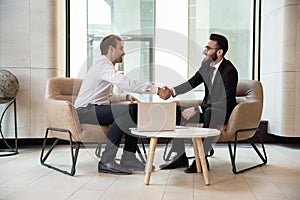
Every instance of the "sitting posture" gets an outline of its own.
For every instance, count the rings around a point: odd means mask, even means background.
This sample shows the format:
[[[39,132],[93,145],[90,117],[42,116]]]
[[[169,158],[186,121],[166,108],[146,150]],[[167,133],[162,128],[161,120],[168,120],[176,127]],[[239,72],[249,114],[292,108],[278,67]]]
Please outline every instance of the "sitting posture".
[[[174,97],[189,91],[203,83],[205,87],[205,95],[202,104],[187,108],[185,107],[177,106],[177,125],[183,125],[188,122],[198,122],[203,123],[203,128],[217,128],[227,123],[233,109],[237,104],[235,96],[238,80],[238,72],[232,63],[224,57],[228,49],[228,42],[225,36],[217,34],[211,34],[208,42],[203,51],[205,57],[198,71],[187,81],[173,88],[169,89],[166,87],[160,95],[161,98],[168,99],[171,95]],[[188,159],[185,152],[184,141],[183,139],[173,139],[172,150],[178,154],[172,159],[174,160],[160,166],[161,169],[170,169],[188,166]],[[213,137],[204,139],[204,149],[207,156],[213,145],[219,139]],[[187,173],[197,173],[195,160],[185,171]]]
[[[146,94],[159,94],[162,90],[161,88],[135,80],[133,80],[123,75],[115,68],[115,64],[122,62],[122,58],[125,54],[123,47],[121,37],[114,35],[109,35],[102,40],[100,44],[101,55],[96,58],[92,66],[89,70],[83,81],[77,98],[75,102],[75,106],[81,123],[105,125],[110,125],[110,128],[105,148],[102,154],[101,160],[98,165],[98,171],[103,173],[124,174],[131,174],[131,170],[138,170],[142,171],[145,169],[145,165],[137,159],[135,154],[137,149],[137,138],[131,136],[129,128],[136,126],[137,104],[112,104],[116,102],[127,100],[132,102],[138,100],[129,94],[117,94],[113,93],[113,85],[123,90],[130,92]],[[125,144],[123,154],[119,165],[115,161],[115,157],[122,138],[125,132]]]

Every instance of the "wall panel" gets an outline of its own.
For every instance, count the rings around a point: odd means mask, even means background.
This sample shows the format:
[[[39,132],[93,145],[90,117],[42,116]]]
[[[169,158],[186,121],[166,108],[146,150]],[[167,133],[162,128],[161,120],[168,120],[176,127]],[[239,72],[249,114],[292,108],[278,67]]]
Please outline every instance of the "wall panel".
[[[46,82],[49,77],[65,75],[66,52],[65,41],[65,4],[63,0],[0,0],[0,68],[6,69],[12,72],[18,78],[20,85],[20,89],[17,98],[17,106],[18,134],[19,138],[40,138],[44,137],[46,126],[43,103]],[[9,109],[9,111],[5,117],[3,123],[3,130],[7,138],[14,136],[13,109]],[[0,111],[4,106],[0,104]]]
[[[264,88],[265,103],[264,106],[263,118],[269,121],[269,132],[276,135],[287,137],[300,137],[300,128],[299,124],[300,114],[300,107],[298,102],[300,102],[300,83],[299,85],[300,60],[300,1],[290,0],[262,0],[262,6],[263,10],[262,14],[261,63],[261,78]]]

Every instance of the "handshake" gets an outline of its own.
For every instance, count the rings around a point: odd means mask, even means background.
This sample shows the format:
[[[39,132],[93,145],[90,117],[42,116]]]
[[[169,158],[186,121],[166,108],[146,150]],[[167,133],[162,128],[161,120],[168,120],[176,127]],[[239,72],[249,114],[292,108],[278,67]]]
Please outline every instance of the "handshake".
[[[172,94],[173,96],[173,93],[171,89],[166,86],[162,87],[159,87],[158,90],[157,96],[158,94],[160,98],[164,100],[165,100],[169,99]]]

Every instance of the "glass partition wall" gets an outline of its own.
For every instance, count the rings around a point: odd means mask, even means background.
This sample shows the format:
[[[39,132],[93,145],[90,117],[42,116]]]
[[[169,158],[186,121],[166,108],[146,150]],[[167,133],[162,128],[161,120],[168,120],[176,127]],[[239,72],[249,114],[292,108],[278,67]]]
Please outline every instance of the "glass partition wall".
[[[254,34],[254,27],[255,0],[195,0],[183,1],[163,0],[83,0],[81,1],[71,1],[70,10],[70,76],[82,78],[92,64],[94,57],[100,54],[99,45],[102,38],[110,33],[121,35],[123,39],[126,53],[123,64],[118,64],[117,68],[132,78],[161,85],[175,86],[193,75],[198,68],[203,58],[202,51],[208,40],[210,32],[225,34],[229,40],[229,49],[226,58],[231,60],[238,69],[240,79],[252,79],[254,62],[254,46],[256,38]],[[141,101],[158,101],[157,96],[136,95]],[[203,90],[200,86],[193,94],[198,97],[202,95]],[[182,98],[191,98],[191,96],[186,96]]]
[[[198,47],[204,47],[206,44],[209,37],[210,33],[219,33],[225,35],[229,42],[229,49],[224,58],[231,60],[239,72],[239,79],[252,79],[253,75],[254,59],[254,48],[255,40],[254,36],[255,32],[254,28],[255,20],[254,16],[255,10],[255,1],[251,0],[245,0],[241,1],[235,0],[190,0],[189,9],[189,60],[193,61],[194,60],[199,63],[199,55],[201,55],[203,49]],[[193,75],[196,69],[194,65],[189,65],[189,76]]]
[[[254,32],[253,28],[254,22],[254,4],[253,0],[245,0],[241,1],[235,0],[191,0],[190,2],[189,37],[193,40],[202,44],[205,45],[210,33],[212,32],[224,34],[229,39],[229,50],[226,56],[229,59],[234,62],[235,66],[239,69],[239,75],[241,79],[251,79],[252,75],[253,55],[253,48],[254,40],[253,42]],[[192,53],[188,54],[192,56]]]
[[[154,81],[154,70],[152,66],[154,58],[153,53],[154,27],[154,1],[144,0],[87,0],[78,2],[72,1],[70,7],[71,19],[71,27],[70,36],[71,40],[70,61],[70,76],[82,78],[91,66],[95,57],[100,55],[99,45],[102,38],[109,34],[117,34],[122,37],[126,54],[123,59],[123,63],[115,65],[117,68],[128,76],[141,81],[153,83]],[[139,95],[138,98],[144,101],[150,101],[152,96]],[[82,41],[86,43],[86,48],[79,45]],[[85,23],[76,24],[74,23],[84,21]],[[82,38],[78,42],[78,37]],[[85,36],[81,34],[85,32]],[[80,12],[77,11],[81,8]]]

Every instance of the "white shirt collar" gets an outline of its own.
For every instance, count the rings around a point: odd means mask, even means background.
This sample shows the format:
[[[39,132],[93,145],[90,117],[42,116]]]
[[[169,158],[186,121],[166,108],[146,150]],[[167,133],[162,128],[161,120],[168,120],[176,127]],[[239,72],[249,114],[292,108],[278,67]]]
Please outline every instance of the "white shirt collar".
[[[214,67],[215,69],[213,73],[212,82],[213,82],[216,74],[220,65],[222,62],[224,58],[222,58],[218,63],[210,67]]]
[[[219,62],[214,65],[212,65],[210,66],[216,68],[215,72],[214,72],[215,74],[218,69],[224,58],[222,58]]]

